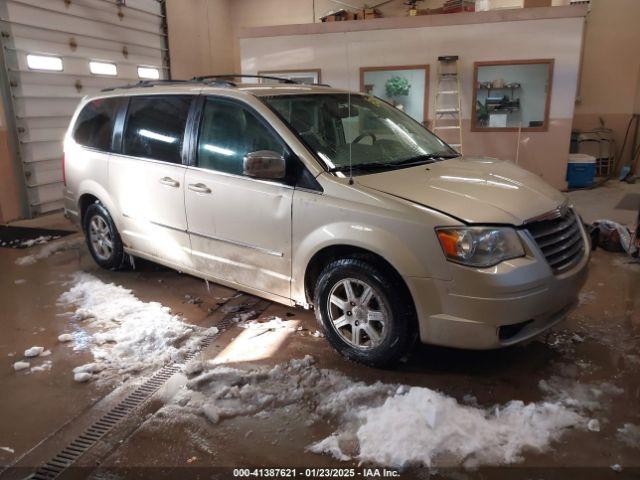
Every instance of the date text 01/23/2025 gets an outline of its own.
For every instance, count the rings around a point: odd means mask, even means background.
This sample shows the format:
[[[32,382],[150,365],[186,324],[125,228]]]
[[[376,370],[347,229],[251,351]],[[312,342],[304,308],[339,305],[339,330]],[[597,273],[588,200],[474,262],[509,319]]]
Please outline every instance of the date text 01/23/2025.
[[[303,469],[289,468],[259,468],[249,469],[237,468],[233,470],[233,476],[237,478],[247,477],[278,478],[354,478],[358,477],[371,478],[400,478],[400,472],[394,469],[380,468],[307,468]]]

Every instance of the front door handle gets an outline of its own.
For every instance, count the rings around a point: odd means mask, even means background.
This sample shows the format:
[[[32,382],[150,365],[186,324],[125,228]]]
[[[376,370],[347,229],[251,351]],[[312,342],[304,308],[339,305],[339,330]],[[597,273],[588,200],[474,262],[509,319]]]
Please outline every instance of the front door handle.
[[[176,188],[180,186],[179,182],[169,177],[164,177],[159,180],[161,184],[172,187]]]
[[[211,193],[211,189],[209,188],[204,184],[200,183],[195,183],[197,184],[189,184],[188,187],[191,190],[198,193],[203,193],[207,194]]]

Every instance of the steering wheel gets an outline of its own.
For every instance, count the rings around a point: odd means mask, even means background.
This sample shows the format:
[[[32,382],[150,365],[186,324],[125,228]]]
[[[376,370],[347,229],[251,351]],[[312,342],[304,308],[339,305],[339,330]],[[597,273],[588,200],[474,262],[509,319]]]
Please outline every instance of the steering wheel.
[[[374,134],[370,132],[364,132],[355,138],[352,142],[353,144],[358,143],[362,140],[367,137],[369,137],[372,139],[372,143],[375,143],[377,139],[375,135],[376,134]]]

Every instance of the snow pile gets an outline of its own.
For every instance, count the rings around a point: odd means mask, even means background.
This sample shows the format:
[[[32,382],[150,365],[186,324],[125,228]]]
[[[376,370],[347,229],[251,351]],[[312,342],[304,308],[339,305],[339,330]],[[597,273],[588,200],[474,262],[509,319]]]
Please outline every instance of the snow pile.
[[[73,249],[80,246],[84,243],[83,237],[79,237],[71,239],[58,241],[48,244],[39,249],[38,253],[17,258],[15,263],[22,266],[31,265],[56,253],[67,250]]]
[[[379,403],[397,388],[392,385],[384,385],[379,382],[370,386],[360,383],[356,383],[339,373],[327,370],[321,370],[313,366],[315,360],[307,355],[304,359],[296,359],[273,367],[235,368],[217,365],[213,362],[193,362],[185,366],[184,373],[197,372],[197,375],[190,379],[163,410],[186,409],[183,413],[202,414],[214,424],[223,419],[255,414],[268,410],[298,403],[303,400],[310,400],[318,406],[312,415],[312,419],[318,420],[325,415],[333,415],[338,411],[347,414],[350,408],[364,404]]]
[[[455,399],[426,388],[412,387],[407,393],[389,397],[381,407],[368,408],[360,413],[363,423],[356,432],[360,447],[359,460],[400,467],[415,463],[430,466],[439,459],[449,464],[470,466],[490,464],[509,464],[523,460],[522,454],[524,450],[543,451],[567,429],[582,424],[584,419],[578,414],[557,403],[548,402],[524,404],[520,401],[513,401],[489,411],[478,408],[459,405]]]
[[[282,330],[294,332],[296,329],[297,322],[293,321],[283,320],[281,317],[274,316],[262,321],[255,321],[240,323],[238,326],[242,328],[255,331],[261,333],[268,331],[278,331]]]
[[[266,415],[268,411],[292,405],[310,409],[307,416],[310,423],[322,420],[335,422],[340,426],[333,434],[309,447],[312,452],[329,454],[341,460],[355,459],[382,465],[398,467],[412,464],[431,465],[464,465],[469,467],[488,464],[506,464],[521,461],[526,450],[544,451],[566,431],[574,427],[585,428],[588,418],[560,402],[548,401],[526,404],[518,400],[488,409],[459,404],[455,399],[427,388],[377,383],[371,385],[353,381],[339,372],[317,368],[312,357],[308,356],[301,360],[295,360],[272,367],[255,367],[233,368],[200,362],[184,371],[186,375],[196,374],[180,388],[160,412],[160,416],[174,419],[184,415],[202,415],[214,424],[228,418],[251,415]]]
[[[77,368],[74,372],[76,381],[85,381],[95,375],[109,377],[116,373],[134,372],[149,368],[157,368],[167,363],[181,361],[186,353],[196,347],[205,335],[218,333],[216,329],[205,329],[184,323],[180,316],[172,315],[170,309],[156,302],[144,302],[135,297],[128,289],[112,284],[107,284],[90,274],[80,273],[74,275],[72,287],[59,298],[62,303],[76,308],[72,318],[86,332],[82,341],[87,343],[94,357],[94,362]],[[65,336],[59,341],[70,341],[69,337]]]

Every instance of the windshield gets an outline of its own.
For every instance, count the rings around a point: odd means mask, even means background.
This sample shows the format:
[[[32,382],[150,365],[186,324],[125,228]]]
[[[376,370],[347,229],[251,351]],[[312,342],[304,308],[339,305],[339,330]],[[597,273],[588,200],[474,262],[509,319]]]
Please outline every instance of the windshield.
[[[410,117],[387,103],[375,97],[356,94],[341,94],[316,94],[264,97],[264,101],[275,110],[326,165],[329,171],[348,171],[351,165],[355,174],[369,170],[391,168],[435,161],[440,159],[457,157],[458,153]]]

